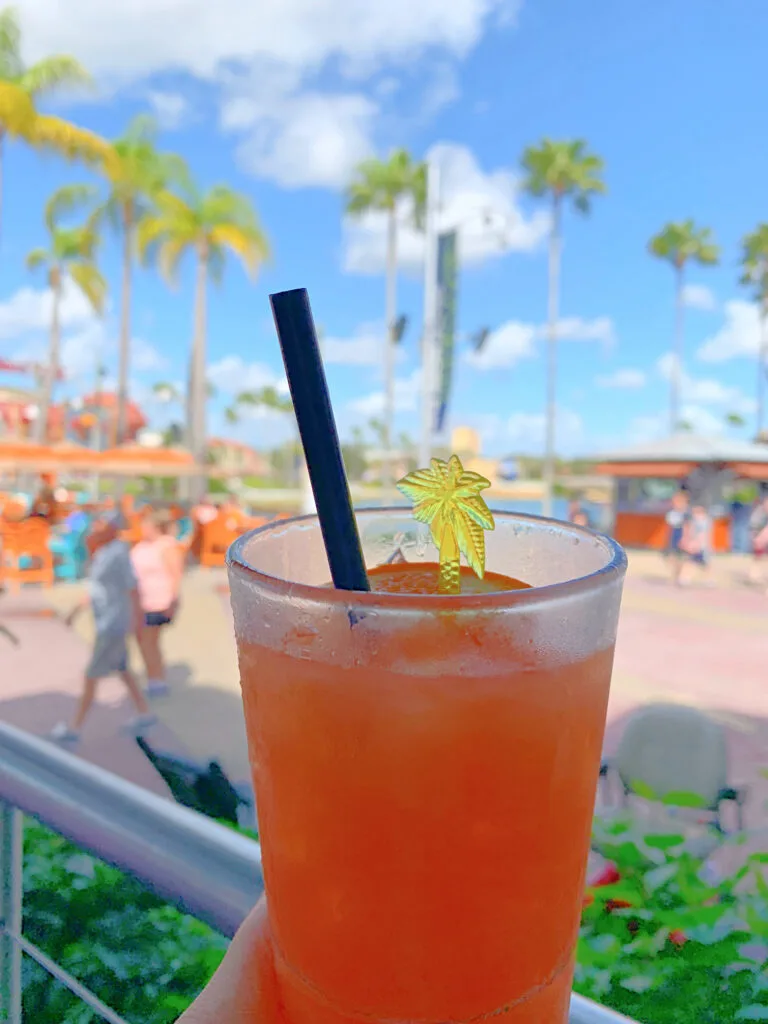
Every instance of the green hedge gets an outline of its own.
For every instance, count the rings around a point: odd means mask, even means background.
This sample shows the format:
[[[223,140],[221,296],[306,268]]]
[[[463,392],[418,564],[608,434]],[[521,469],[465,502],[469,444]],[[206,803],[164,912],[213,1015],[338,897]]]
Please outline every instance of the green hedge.
[[[59,836],[28,819],[25,829],[24,902],[24,932],[26,937],[132,1024],[172,1024],[206,983],[224,955],[228,941],[213,930],[154,896],[130,877],[81,852]],[[102,1020],[32,961],[24,957],[23,1019],[39,1024],[96,1024]]]
[[[597,844],[615,868],[616,881],[587,892],[577,953],[575,990],[644,1024],[733,1024],[740,1021],[768,1021],[768,852],[738,858],[745,863],[735,876],[714,883],[700,858],[692,853],[682,835],[651,834],[632,839],[632,825],[625,819],[606,828]]]
[[[737,876],[716,884],[706,881],[700,860],[689,851],[681,836],[651,835],[632,840],[628,822],[616,822],[597,840],[604,854],[615,864],[620,880],[589,891],[584,907],[575,984],[576,990],[645,1024],[735,1024],[740,1021],[768,1020],[768,884],[764,876],[768,854],[752,855]],[[27,937],[133,1024],[171,1024],[205,984],[223,956],[227,943],[220,934],[163,902],[127,876],[82,853],[60,837],[30,820],[25,829],[24,927]],[[25,957],[24,970],[24,1018],[36,1024],[97,1024],[98,1018]]]

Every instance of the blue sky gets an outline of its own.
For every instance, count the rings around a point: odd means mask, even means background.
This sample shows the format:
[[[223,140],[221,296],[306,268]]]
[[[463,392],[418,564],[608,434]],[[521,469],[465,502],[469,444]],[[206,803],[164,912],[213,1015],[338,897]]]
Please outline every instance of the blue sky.
[[[419,158],[432,149],[443,166],[445,226],[460,225],[459,334],[488,325],[493,331],[482,359],[459,353],[450,421],[480,427],[489,453],[541,450],[544,370],[542,327],[546,309],[546,210],[518,193],[519,157],[524,147],[544,137],[582,137],[605,159],[608,194],[586,219],[569,211],[565,219],[559,398],[559,448],[566,453],[600,451],[665,432],[673,292],[671,270],[646,256],[647,239],[668,220],[692,217],[713,229],[724,253],[721,267],[691,271],[682,414],[704,432],[719,431],[728,411],[754,417],[758,313],[737,285],[739,239],[767,215],[763,97],[758,85],[768,22],[768,7],[759,0],[683,0],[631,5],[602,0],[580,5],[566,0],[387,0],[265,0],[246,6],[238,0],[133,0],[108,11],[102,0],[22,0],[18,5],[29,60],[54,52],[74,52],[99,78],[98,95],[57,101],[57,110],[110,137],[120,134],[133,113],[153,109],[162,124],[162,145],[184,155],[202,187],[224,181],[250,195],[273,245],[274,257],[253,285],[233,263],[222,287],[210,289],[209,372],[220,393],[210,409],[211,432],[223,432],[222,409],[236,390],[281,379],[279,355],[266,301],[269,291],[306,285],[327,338],[328,375],[343,434],[380,410],[384,289],[382,224],[376,219],[352,226],[343,219],[342,188],[358,160],[403,144]],[[35,357],[44,351],[48,306],[43,283],[24,271],[25,252],[43,242],[42,206],[53,188],[86,174],[11,144],[6,151],[0,306],[0,357]],[[169,291],[152,272],[136,272],[133,391],[143,401],[154,380],[183,381],[191,329],[191,267],[186,267],[176,291]],[[99,349],[111,373],[115,369],[119,267],[115,242],[107,238],[101,258],[112,289],[111,311],[103,324],[93,321],[75,294],[67,297],[65,359],[72,393],[91,386]],[[417,433],[418,327],[422,314],[421,241],[406,225],[401,232],[400,308],[413,321],[399,361],[397,429]],[[242,438],[264,447],[287,434],[288,424],[256,417],[236,428]],[[490,233],[481,223],[489,210],[499,228]]]

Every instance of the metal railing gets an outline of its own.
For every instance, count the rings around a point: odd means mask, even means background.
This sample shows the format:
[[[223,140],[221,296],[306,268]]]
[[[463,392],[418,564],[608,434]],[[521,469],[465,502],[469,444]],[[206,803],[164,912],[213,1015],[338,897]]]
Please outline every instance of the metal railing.
[[[127,1024],[122,1018],[24,937],[22,925],[23,881],[23,814],[29,814],[89,853],[138,879],[159,895],[228,936],[232,936],[263,890],[259,844],[198,814],[147,791],[14,727],[0,723],[0,1018],[11,1024],[22,1024],[21,958],[26,954],[110,1024]],[[568,1024],[619,1024],[627,1019],[574,994]]]

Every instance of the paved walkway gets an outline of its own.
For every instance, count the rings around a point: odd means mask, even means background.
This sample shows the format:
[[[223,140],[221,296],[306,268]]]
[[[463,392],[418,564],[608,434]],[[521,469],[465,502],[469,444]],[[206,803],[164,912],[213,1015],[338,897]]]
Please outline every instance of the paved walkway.
[[[615,746],[627,715],[637,706],[657,700],[674,700],[712,710],[725,724],[729,735],[732,782],[750,784],[749,824],[753,827],[768,826],[768,781],[759,770],[768,768],[768,596],[744,585],[747,566],[743,558],[724,558],[714,567],[714,586],[674,589],[666,582],[663,561],[656,555],[633,555],[622,610],[606,742],[608,751]],[[247,780],[248,766],[235,651],[223,572],[194,570],[187,574],[179,619],[166,635],[172,694],[156,703],[162,724],[151,733],[154,746],[189,755],[201,760],[217,758],[234,781]],[[71,714],[87,658],[88,616],[82,616],[75,631],[67,628],[60,619],[81,593],[80,585],[62,585],[47,593],[30,589],[18,595],[0,595],[0,621],[18,635],[21,644],[14,648],[0,635],[0,718],[37,733],[44,733],[58,720]],[[78,751],[83,757],[162,793],[164,786],[129,737],[119,734],[119,725],[130,714],[118,681],[103,682],[98,703]]]

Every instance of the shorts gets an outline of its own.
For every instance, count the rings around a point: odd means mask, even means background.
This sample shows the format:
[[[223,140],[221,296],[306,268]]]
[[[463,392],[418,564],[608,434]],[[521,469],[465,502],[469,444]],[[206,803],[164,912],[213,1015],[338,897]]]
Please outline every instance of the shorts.
[[[159,628],[171,624],[173,617],[169,612],[146,612],[144,615],[145,626],[151,628]]]
[[[682,554],[683,527],[676,527],[671,530],[670,534],[668,551],[672,554]]]
[[[113,634],[101,635],[97,634],[90,660],[86,669],[86,677],[90,679],[100,679],[127,671],[128,663],[127,638],[125,634]]]

